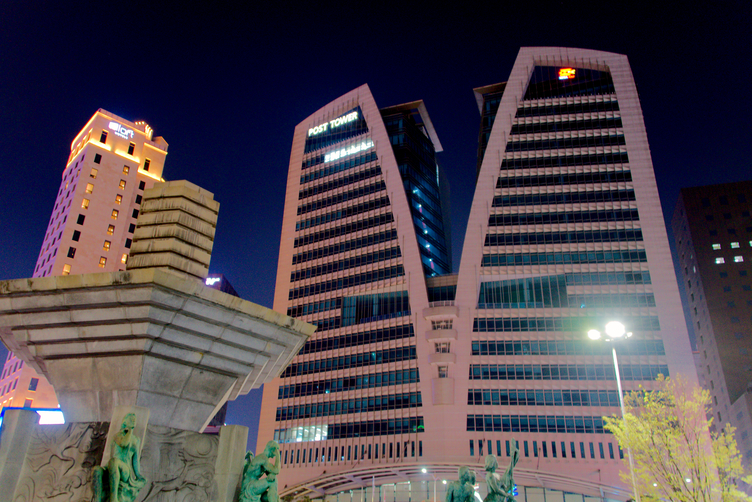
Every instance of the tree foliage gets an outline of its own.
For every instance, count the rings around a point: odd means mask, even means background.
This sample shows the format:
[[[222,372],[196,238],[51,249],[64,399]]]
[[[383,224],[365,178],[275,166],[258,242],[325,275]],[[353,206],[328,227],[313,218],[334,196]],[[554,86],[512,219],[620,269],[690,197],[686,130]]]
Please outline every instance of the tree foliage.
[[[752,498],[737,488],[737,482],[743,475],[741,456],[733,436],[734,430],[730,425],[719,432],[710,433],[713,418],[709,418],[710,396],[708,391],[696,386],[690,387],[685,380],[664,378],[661,374],[657,381],[657,389],[650,391],[640,390],[626,394],[624,398],[625,417],[605,417],[605,428],[612,432],[627,455],[632,454],[637,489],[643,502],[655,502],[662,500],[677,502],[752,502]],[[623,481],[632,487],[632,479],[629,472],[622,472]],[[752,479],[744,478],[748,484]]]

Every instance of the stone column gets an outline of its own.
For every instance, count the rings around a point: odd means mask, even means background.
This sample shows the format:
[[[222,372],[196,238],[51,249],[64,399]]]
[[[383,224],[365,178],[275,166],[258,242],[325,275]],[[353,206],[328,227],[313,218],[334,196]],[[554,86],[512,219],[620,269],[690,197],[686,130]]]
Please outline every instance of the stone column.
[[[217,483],[217,502],[234,502],[239,489],[244,465],[245,448],[247,443],[249,431],[248,427],[235,425],[220,427],[218,453],[215,468],[215,479]]]
[[[0,500],[14,493],[25,461],[34,430],[39,420],[39,416],[35,411],[7,409],[4,414],[0,436],[0,490],[6,496],[0,496]]]

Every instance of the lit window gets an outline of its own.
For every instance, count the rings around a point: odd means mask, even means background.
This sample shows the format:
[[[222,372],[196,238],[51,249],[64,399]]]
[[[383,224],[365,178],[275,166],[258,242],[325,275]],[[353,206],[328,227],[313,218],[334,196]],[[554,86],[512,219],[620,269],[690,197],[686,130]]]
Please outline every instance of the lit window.
[[[100,137],[100,143],[106,144],[107,137],[108,135],[107,131],[105,131],[103,130]]]
[[[448,378],[448,366],[439,366],[438,369],[438,374],[439,378]]]
[[[63,267],[62,275],[69,275],[70,273],[71,267],[69,264],[65,264]]]
[[[717,264],[721,264],[725,263],[725,259],[722,257],[717,257],[719,258],[715,258],[715,263]]]
[[[115,220],[118,218],[118,210],[113,209],[111,214],[111,218]]]
[[[109,251],[111,246],[111,241],[105,240],[103,245],[103,249],[106,251]]]
[[[121,263],[125,264],[127,263],[127,259],[128,255],[127,254],[123,254],[121,258]]]
[[[125,180],[121,180],[119,184],[119,188],[121,189],[125,189],[126,185],[126,181]]]
[[[150,163],[150,159],[145,159],[144,164],[143,170],[145,171],[149,171]]]
[[[731,249],[740,248],[740,243],[738,242],[731,242]]]
[[[97,177],[98,171],[96,168],[92,168],[91,170],[90,177],[95,179]]]
[[[739,263],[744,261],[743,256],[734,256],[734,261],[735,263]]]
[[[90,183],[89,182],[86,186],[85,192],[88,194],[92,194],[93,193],[94,185]]]
[[[114,234],[115,226],[113,225],[108,225],[107,233],[108,235],[112,235]]]
[[[116,204],[121,204],[122,200],[122,195],[116,195],[115,200]]]
[[[82,201],[81,207],[84,209],[88,209],[90,201],[89,199],[84,198]]]
[[[129,155],[133,155],[135,148],[135,143],[130,142],[128,149],[128,153]]]
[[[715,243],[717,244],[712,244],[712,249],[715,250],[720,250],[721,248],[721,244],[719,244]]]
[[[123,168],[123,174],[129,174],[129,166],[125,165]]]
[[[99,266],[100,268],[104,268],[106,264],[107,260],[106,257],[100,257],[99,264]]]

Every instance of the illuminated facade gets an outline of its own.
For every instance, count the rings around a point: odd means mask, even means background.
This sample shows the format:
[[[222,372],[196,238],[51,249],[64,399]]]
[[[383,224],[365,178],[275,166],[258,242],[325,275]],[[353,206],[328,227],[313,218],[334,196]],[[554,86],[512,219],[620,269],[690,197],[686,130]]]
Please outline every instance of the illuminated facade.
[[[361,87],[321,109],[297,127],[293,141],[274,307],[320,327],[280,379],[265,386],[258,445],[274,437],[282,442],[283,468],[279,488],[315,497],[356,489],[368,500],[372,482],[382,497],[393,484],[397,499],[427,499],[435,479],[454,477],[446,466],[471,465],[482,475],[484,455],[494,453],[507,464],[513,438],[519,442],[522,496],[525,500],[561,500],[565,491],[595,497],[628,498],[618,474],[622,466],[618,444],[604,431],[601,416],[619,413],[613,360],[607,344],[587,341],[586,331],[620,319],[635,336],[617,348],[624,388],[649,387],[658,373],[694,375],[694,365],[676,284],[638,96],[626,56],[602,52],[559,48],[522,48],[507,83],[475,89],[481,120],[476,186],[458,276],[429,267],[442,254],[428,257],[416,208],[443,207],[421,187],[416,198],[402,159],[432,153],[408,136],[403,146],[386,109],[378,112],[367,87]],[[363,124],[354,134],[334,136],[336,129],[317,130],[319,125],[355,111],[360,110]],[[375,145],[340,161],[326,162],[331,151],[346,151],[370,140]],[[421,110],[424,137],[440,150],[428,117]]]
[[[71,150],[61,177],[61,183],[32,277],[118,271],[125,270],[143,192],[161,179],[168,143],[161,137],[152,138],[152,129],[143,122],[131,122],[100,108],[71,142]],[[57,407],[57,400],[50,383],[10,353],[2,372],[0,405],[15,407]]]
[[[705,388],[710,392],[715,423],[723,427],[729,424],[737,428],[736,439],[746,465],[752,464],[752,358],[752,218],[752,181],[741,182],[683,189],[673,217],[672,226],[678,252],[685,296],[698,350],[698,375]]]

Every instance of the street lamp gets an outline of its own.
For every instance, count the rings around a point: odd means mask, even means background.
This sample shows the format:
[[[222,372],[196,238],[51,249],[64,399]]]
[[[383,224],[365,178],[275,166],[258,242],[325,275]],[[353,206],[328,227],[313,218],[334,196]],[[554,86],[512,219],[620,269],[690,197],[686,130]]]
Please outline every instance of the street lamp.
[[[625,327],[621,322],[615,321],[610,321],[605,326],[605,337],[598,330],[592,329],[587,332],[588,338],[595,341],[604,338],[606,342],[617,341],[624,338],[629,338],[633,336],[633,332],[627,332]],[[622,417],[625,425],[625,434],[628,436],[627,424],[625,416],[626,415],[619,369],[615,345],[612,345],[612,352],[619,399]],[[638,493],[631,448],[627,444],[627,450],[633,489],[635,496],[637,502],[641,502],[639,493]]]
[[[433,502],[437,502],[436,493],[436,487],[438,479],[433,473],[428,471],[426,468],[422,468],[421,471],[424,474],[428,473],[429,474],[430,474],[434,481],[433,500]],[[446,480],[443,480],[443,484],[446,484]]]

